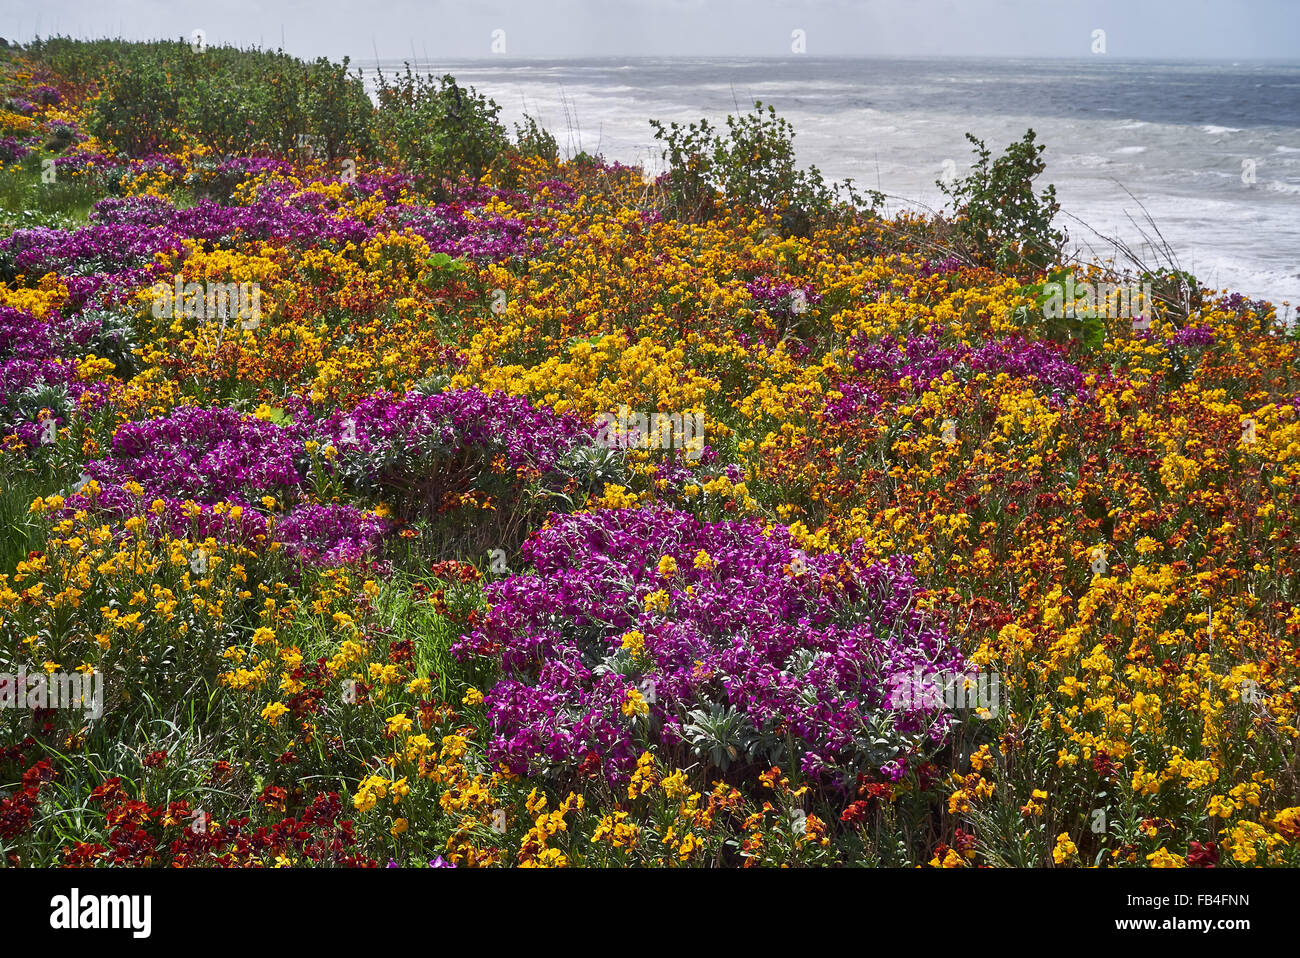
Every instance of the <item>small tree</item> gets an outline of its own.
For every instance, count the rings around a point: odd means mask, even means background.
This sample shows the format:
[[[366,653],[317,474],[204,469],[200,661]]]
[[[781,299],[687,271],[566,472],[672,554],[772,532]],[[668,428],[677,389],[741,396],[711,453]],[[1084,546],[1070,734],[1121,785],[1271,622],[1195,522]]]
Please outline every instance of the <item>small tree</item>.
[[[370,128],[374,111],[359,74],[349,73],[349,59],[345,57],[339,65],[323,57],[304,67],[302,99],[304,115],[310,132],[322,138],[326,158],[330,160],[367,154],[370,147]]]
[[[380,73],[378,81],[378,104],[375,126],[378,138],[389,151],[391,160],[399,161],[419,180],[422,187],[439,196],[445,192],[444,182],[453,184],[462,177],[480,178],[509,145],[507,133],[497,118],[500,108],[495,102],[469,88],[460,87],[449,73],[437,79],[415,74],[407,64],[405,75],[399,75],[391,82]]]
[[[719,135],[706,119],[686,126],[650,121],[657,139],[665,144],[662,154],[667,163],[668,209],[673,216],[695,222],[707,220],[718,212],[720,199],[751,209],[782,212],[783,229],[790,233],[806,233],[811,229],[813,217],[823,217],[835,208],[837,190],[846,189],[850,203],[862,201],[848,184],[838,187],[827,184],[815,165],[802,170],[796,164],[793,127],[772,108],[757,101],[752,112],[727,118],[727,135]]]
[[[1005,270],[1038,272],[1059,261],[1065,238],[1063,233],[1052,228],[1052,222],[1059,210],[1054,186],[1048,185],[1041,194],[1035,195],[1032,182],[1046,168],[1042,156],[1044,147],[1037,144],[1035,132],[1030,128],[1020,141],[1013,143],[995,160],[983,142],[970,133],[965,136],[973,145],[977,160],[967,177],[952,183],[937,180],[937,185],[953,201],[956,229],[966,244],[971,257],[982,264]]]

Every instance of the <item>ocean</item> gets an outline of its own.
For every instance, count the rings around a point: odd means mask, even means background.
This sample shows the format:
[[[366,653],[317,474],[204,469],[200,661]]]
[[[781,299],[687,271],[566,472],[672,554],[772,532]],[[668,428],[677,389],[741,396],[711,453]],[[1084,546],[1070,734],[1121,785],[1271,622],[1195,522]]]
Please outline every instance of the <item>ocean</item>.
[[[909,58],[670,58],[416,62],[415,69],[450,73],[498,102],[507,126],[528,112],[556,135],[566,156],[582,150],[658,172],[662,167],[648,119],[685,122],[705,117],[716,125],[760,99],[793,123],[799,162],[816,165],[829,180],[852,177],[857,186],[887,193],[889,210],[938,208],[944,199],[935,182],[948,168],[963,176],[973,156],[964,133],[970,130],[997,153],[1032,127],[1046,146],[1047,169],[1038,183],[1055,183],[1070,244],[1092,258],[1111,258],[1114,249],[1100,237],[1119,237],[1154,263],[1147,213],[1184,268],[1210,287],[1300,306],[1300,62],[1163,62],[1120,60],[1101,55],[1080,60]]]

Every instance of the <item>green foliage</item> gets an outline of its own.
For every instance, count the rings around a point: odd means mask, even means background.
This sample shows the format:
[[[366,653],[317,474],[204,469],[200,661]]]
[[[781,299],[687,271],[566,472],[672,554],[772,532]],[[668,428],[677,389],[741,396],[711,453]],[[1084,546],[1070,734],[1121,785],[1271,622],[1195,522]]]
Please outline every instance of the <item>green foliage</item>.
[[[368,155],[371,149],[371,127],[373,116],[373,105],[359,77],[348,73],[349,58],[345,57],[338,65],[323,56],[303,68],[299,100],[306,128],[322,141],[325,158],[331,162],[360,154]]]
[[[554,164],[559,158],[559,150],[556,137],[540,125],[535,117],[526,114],[523,124],[515,123],[516,151],[525,157],[535,157]]]
[[[668,164],[667,201],[669,212],[677,218],[694,222],[704,222],[716,214],[718,202],[717,189],[717,174],[714,167],[714,153],[718,141],[713,128],[705,119],[685,127],[674,122],[667,129],[659,120],[650,121],[655,131],[655,138],[667,144],[661,154]]]
[[[1152,297],[1169,315],[1178,320],[1185,320],[1193,313],[1203,307],[1203,299],[1200,283],[1194,275],[1189,272],[1172,268],[1158,268],[1152,271],[1144,271],[1139,278],[1142,282],[1151,284]]]
[[[812,218],[829,214],[835,206],[838,192],[846,191],[849,202],[860,205],[862,199],[847,182],[840,186],[829,186],[815,165],[803,170],[797,166],[792,125],[776,114],[775,108],[756,101],[752,112],[739,116],[727,116],[727,132],[723,136],[705,119],[686,125],[650,120],[656,139],[664,144],[662,155],[669,167],[666,180],[668,213],[677,218],[699,223],[716,216],[724,202],[781,213],[784,233],[809,236]]]
[[[337,65],[324,57],[307,64],[285,53],[212,46],[199,52],[184,40],[138,44],[104,40],[84,43],[58,38],[33,45],[33,53],[61,74],[97,88],[87,125],[92,133],[125,155],[138,156],[183,148],[190,138],[220,154],[271,152],[303,155],[299,145],[307,138],[321,145],[311,158],[331,160],[368,152],[373,109],[359,74],[348,73],[348,59]]]
[[[1055,342],[1068,343],[1072,340],[1077,340],[1091,353],[1101,348],[1106,338],[1106,321],[1101,315],[1094,313],[1066,315],[1063,307],[1059,316],[1047,307],[1054,297],[1050,288],[1054,283],[1058,293],[1066,288],[1072,277],[1070,269],[1060,269],[1049,272],[1044,282],[1022,286],[1017,294],[1032,297],[1032,305],[1018,307],[1014,314],[1018,325],[1025,327],[1042,323],[1045,337]]]
[[[715,767],[725,772],[733,762],[747,760],[750,756],[751,750],[757,739],[757,734],[748,716],[731,706],[713,702],[706,708],[693,709],[688,714],[687,721],[682,727],[682,735],[697,756],[707,760]]]
[[[40,176],[41,155],[34,152],[25,157],[22,165],[11,165],[0,172],[0,236],[19,228],[46,227],[62,229],[75,228],[85,224],[91,204],[99,197],[88,184],[79,181],[57,180],[51,184],[42,182]]]
[[[460,87],[450,74],[435,78],[414,73],[408,64],[405,72],[390,80],[380,73],[377,87],[378,108],[375,114],[375,133],[389,161],[401,163],[415,176],[420,187],[436,197],[444,196],[449,188],[465,177],[477,181],[510,146],[506,132],[497,118],[500,106],[469,88]]]
[[[132,316],[128,313],[104,310],[86,309],[79,315],[79,325],[85,325],[93,330],[79,347],[80,352],[114,362],[113,375],[124,381],[128,381],[141,370],[141,362],[135,351],[138,347],[138,336]]]
[[[451,256],[444,252],[438,252],[431,255],[426,262],[432,277],[439,279],[451,279],[456,278],[468,272],[470,266],[466,261]]]
[[[1033,181],[1045,168],[1043,146],[1036,144],[1036,134],[1030,128],[1021,140],[1011,144],[996,160],[983,142],[970,133],[965,136],[973,145],[976,161],[969,175],[952,183],[937,180],[937,184],[953,202],[958,235],[965,241],[968,256],[982,264],[1006,271],[1037,272],[1059,261],[1065,236],[1051,225],[1059,209],[1054,186],[1050,185],[1038,195],[1034,194]]]

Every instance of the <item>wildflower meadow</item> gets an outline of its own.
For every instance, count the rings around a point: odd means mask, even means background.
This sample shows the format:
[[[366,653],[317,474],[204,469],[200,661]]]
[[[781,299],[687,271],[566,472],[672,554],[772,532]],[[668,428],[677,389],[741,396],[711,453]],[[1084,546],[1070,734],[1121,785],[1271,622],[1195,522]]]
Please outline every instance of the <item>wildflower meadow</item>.
[[[507,130],[495,103],[450,76],[364,74],[349,64],[188,41],[140,43],[53,38],[0,52],[0,860],[19,867],[699,867],[816,866],[1232,869],[1300,865],[1300,340],[1286,308],[1206,286],[1173,263],[1087,262],[1068,256],[1042,143],[1031,130],[1011,145],[977,140],[942,213],[885,215],[879,195],[794,162],[795,130],[766,104],[740,105],[725,127],[651,122],[667,166],[662,176],[581,152],[563,160],[554,135],[533,119]]]

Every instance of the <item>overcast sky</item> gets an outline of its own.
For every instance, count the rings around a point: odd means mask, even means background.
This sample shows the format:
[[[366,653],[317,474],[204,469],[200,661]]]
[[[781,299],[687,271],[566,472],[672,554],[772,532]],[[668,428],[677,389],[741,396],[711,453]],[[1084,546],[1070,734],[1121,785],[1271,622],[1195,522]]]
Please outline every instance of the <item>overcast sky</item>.
[[[1300,59],[1300,0],[423,0],[235,0],[229,3],[177,0],[0,0],[0,35],[23,42],[36,35],[121,36],[131,39],[187,36],[203,28],[210,43],[259,44],[303,56],[350,56],[360,65],[382,59],[445,59],[493,56],[493,33],[509,58],[664,55],[727,56],[789,56],[793,31],[803,31],[805,53],[814,55],[1089,56],[1096,29],[1105,31],[1106,53],[1116,57],[1153,58]]]

